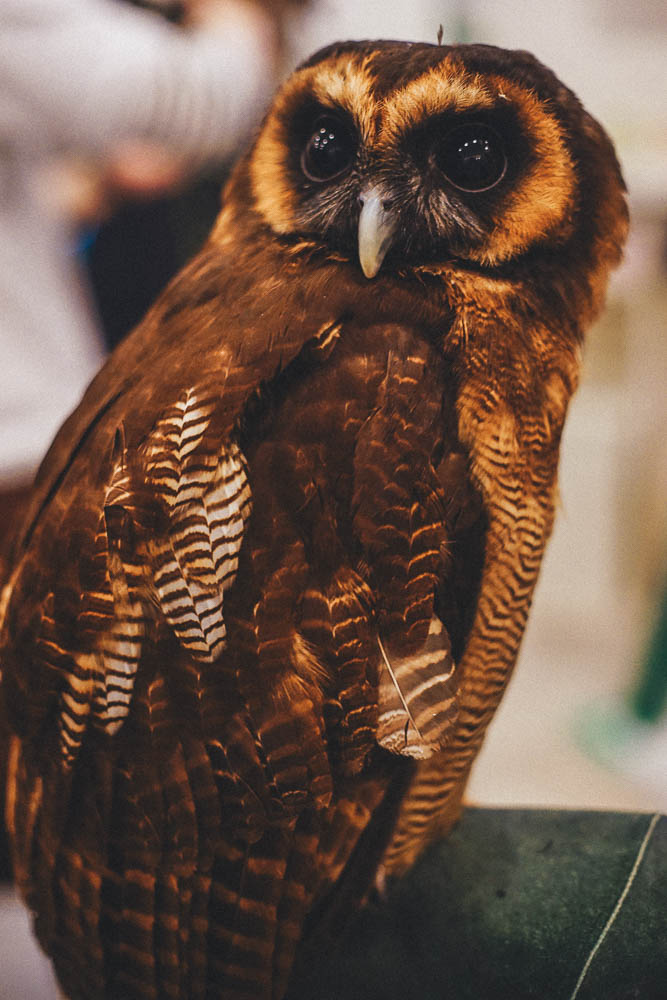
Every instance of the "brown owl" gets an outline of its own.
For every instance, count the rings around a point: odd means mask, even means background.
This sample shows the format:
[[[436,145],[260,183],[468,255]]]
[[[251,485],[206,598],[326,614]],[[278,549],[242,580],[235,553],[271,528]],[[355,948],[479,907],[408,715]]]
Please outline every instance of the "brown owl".
[[[515,661],[554,510],[559,441],[568,402],[576,384],[582,332],[600,309],[609,269],[618,262],[627,226],[624,187],[611,143],[573,94],[529,54],[486,47],[350,41],[328,47],[303,64],[281,88],[254,145],[227,183],[221,214],[205,247],[111,358],[59,434],[39,474],[2,600],[2,692],[12,732],[7,809],[17,879],[68,998],[281,998],[298,948],[343,900],[362,899],[375,877],[398,874],[458,816],[468,773]]]

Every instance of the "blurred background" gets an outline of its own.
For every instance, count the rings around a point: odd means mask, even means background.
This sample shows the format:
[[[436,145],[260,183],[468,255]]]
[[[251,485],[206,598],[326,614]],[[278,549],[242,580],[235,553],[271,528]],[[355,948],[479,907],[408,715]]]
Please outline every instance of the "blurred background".
[[[628,185],[632,224],[625,262],[612,279],[606,312],[587,338],[582,383],[570,410],[562,447],[559,516],[538,586],[518,666],[473,773],[468,799],[479,804],[667,811],[667,647],[665,617],[667,582],[667,205],[667,127],[664,104],[664,69],[667,62],[667,7],[659,0],[630,5],[619,0],[486,2],[315,0],[309,3],[271,5],[279,27],[271,42],[271,80],[261,100],[268,101],[273,84],[312,50],[339,38],[387,37],[435,41],[441,24],[444,42],[474,41],[530,50],[572,88],[613,137]],[[220,186],[232,157],[227,154],[188,183],[155,183],[150,201],[121,185],[105,208],[81,213],[78,254],[91,287],[94,314],[107,346],[121,338],[172,273],[202,242],[217,210]],[[48,969],[15,947],[17,920],[27,926],[27,918],[15,914],[7,893],[0,909],[0,942],[12,940],[11,953],[0,954],[0,998],[54,996]],[[157,2],[151,5],[178,23],[187,5]],[[124,298],[119,291],[131,277],[137,280]]]

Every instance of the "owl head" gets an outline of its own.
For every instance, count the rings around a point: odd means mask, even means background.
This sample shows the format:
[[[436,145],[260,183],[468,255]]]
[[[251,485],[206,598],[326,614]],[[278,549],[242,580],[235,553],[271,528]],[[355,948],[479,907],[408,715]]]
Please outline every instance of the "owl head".
[[[624,186],[611,143],[600,126],[584,110],[575,95],[530,54],[482,45],[443,46],[389,41],[342,42],[323,49],[299,67],[279,91],[247,163],[252,205],[260,221],[284,244],[314,249],[362,271],[365,277],[419,274],[457,266],[503,276],[561,261],[569,271],[585,272],[595,295],[596,275],[603,276],[618,259],[627,227]]]

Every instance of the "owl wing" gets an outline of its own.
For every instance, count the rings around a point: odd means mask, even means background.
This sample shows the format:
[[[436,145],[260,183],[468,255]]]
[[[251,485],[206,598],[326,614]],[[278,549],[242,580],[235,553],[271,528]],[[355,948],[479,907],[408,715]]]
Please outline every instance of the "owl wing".
[[[169,288],[144,321],[108,361],[58,435],[40,468],[24,525],[13,549],[13,571],[2,598],[4,688],[14,717],[34,735],[53,711],[54,698],[61,707],[61,751],[71,765],[91,720],[113,734],[127,714],[142,643],[160,615],[195,662],[215,660],[224,641],[223,597],[233,581],[251,501],[244,458],[234,438],[238,417],[255,392],[308,345],[306,355],[315,356],[339,321],[335,314],[314,312],[308,323],[288,299],[271,318],[272,334],[257,311],[251,276],[245,285],[234,273],[234,309],[229,309],[229,269],[221,270],[216,250],[203,251]]]
[[[355,444],[354,530],[389,589],[374,598],[344,557],[331,583],[309,598],[324,613],[342,683],[328,706],[313,696],[305,675],[311,664],[310,644],[280,633],[283,595],[302,574],[299,554],[309,539],[294,536],[295,515],[266,508],[267,544],[255,526],[258,565],[284,519],[287,542],[271,574],[258,570],[263,596],[241,623],[231,593],[253,504],[242,423],[261,423],[263,388],[288,370],[299,377],[323,367],[339,335],[341,320],[335,313],[288,325],[273,337],[246,316],[228,315],[206,291],[209,276],[195,273],[174,288],[90,388],[82,407],[64,428],[45,463],[4,600],[3,691],[18,735],[12,757],[17,875],[40,918],[38,933],[73,993],[85,976],[99,995],[108,983],[153,995],[169,986],[194,997],[213,982],[228,996],[243,995],[241,980],[256,977],[257,996],[272,981],[279,996],[310,900],[336,880],[362,831],[369,829],[355,871],[354,894],[362,893],[384,848],[391,824],[371,820],[383,799],[389,816],[395,811],[408,775],[358,774],[373,741],[408,757],[425,757],[441,745],[448,718],[431,711],[445,696],[452,654],[436,608],[443,492],[429,463],[429,433],[441,414],[426,387],[413,391],[428,365],[406,378],[404,350],[381,372],[385,394],[361,428]],[[341,772],[354,782],[351,795],[333,797],[324,730],[337,731],[326,710],[345,716],[336,733]],[[257,687],[284,650],[295,671],[266,691]],[[169,326],[181,315],[179,295],[193,306],[179,340]],[[223,657],[230,612],[236,642]],[[262,669],[255,674],[239,661],[259,656]],[[414,460],[422,471],[418,497],[413,495]],[[307,469],[304,490],[319,494]],[[375,666],[380,670],[379,696],[371,680]],[[254,454],[254,476],[261,475],[261,453]],[[279,444],[274,430],[270,446],[278,462]],[[382,358],[390,329],[381,329]],[[322,482],[325,521],[328,482]],[[291,424],[285,434],[294,457]]]
[[[2,694],[13,724],[9,813],[17,880],[38,917],[36,930],[66,989],[101,995],[110,983],[128,995],[202,995],[212,983],[226,996],[244,995],[249,977],[258,996],[282,988],[314,886],[333,881],[384,794],[388,782],[358,778],[352,798],[333,802],[328,778],[314,791],[319,815],[285,792],[290,762],[281,761],[281,748],[306,734],[311,705],[295,677],[283,716],[258,690],[237,691],[234,666],[219,668],[227,627],[226,600],[236,575],[252,504],[246,460],[239,444],[239,420],[263,385],[292,364],[310,369],[328,355],[341,323],[335,313],[284,324],[274,336],[253,322],[253,313],[229,315],[211,289],[211,277],[200,261],[171,290],[93,383],[80,408],[62,429],[42,468],[2,601]],[[323,762],[321,719],[309,738]],[[307,763],[307,780],[317,787],[318,776]]]

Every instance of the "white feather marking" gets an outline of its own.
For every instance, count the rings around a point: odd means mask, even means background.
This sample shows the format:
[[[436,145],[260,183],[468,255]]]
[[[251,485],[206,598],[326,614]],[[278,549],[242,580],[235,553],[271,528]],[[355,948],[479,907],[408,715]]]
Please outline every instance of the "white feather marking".
[[[384,648],[382,641],[378,634],[377,639],[383,660],[392,680],[393,684],[405,711],[416,732],[419,734],[419,730],[407,702],[399,685],[395,674]],[[406,734],[406,744],[407,742],[407,732]]]

